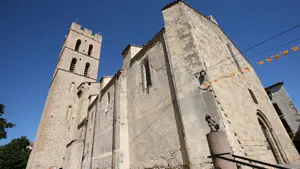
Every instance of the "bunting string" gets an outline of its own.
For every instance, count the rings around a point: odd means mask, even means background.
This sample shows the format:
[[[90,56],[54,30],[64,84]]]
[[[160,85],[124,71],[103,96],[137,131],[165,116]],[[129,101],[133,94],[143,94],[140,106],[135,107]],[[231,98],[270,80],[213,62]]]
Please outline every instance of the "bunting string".
[[[245,72],[249,72],[251,69],[250,67],[246,67],[242,69],[240,69],[236,72],[233,72],[229,74],[213,80],[211,81],[209,81],[203,84],[205,87],[206,87],[214,83],[215,83],[221,79],[230,78],[237,76],[237,75]]]
[[[288,55],[290,51],[294,51],[295,52],[299,51],[299,47],[300,43],[299,45],[292,47],[289,51],[288,49],[274,55],[264,59],[265,60],[262,60],[256,63],[260,65],[266,64],[264,63],[266,62],[270,62],[274,60],[280,59],[282,55],[283,56],[287,56]]]

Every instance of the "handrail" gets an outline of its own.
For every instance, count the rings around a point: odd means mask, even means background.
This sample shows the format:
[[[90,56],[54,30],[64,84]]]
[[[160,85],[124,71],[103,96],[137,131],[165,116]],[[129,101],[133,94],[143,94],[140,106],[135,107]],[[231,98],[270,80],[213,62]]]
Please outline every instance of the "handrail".
[[[231,154],[232,156],[232,157],[240,159],[247,160],[247,161],[256,163],[275,168],[282,169],[291,169],[286,167],[281,166],[268,163],[252,159],[236,155],[229,153],[223,153],[221,154],[217,154],[210,156],[207,157],[210,158],[218,158],[232,162],[244,165],[251,167],[257,168],[260,169],[267,169],[267,168],[255,165],[255,164],[248,163],[241,161],[235,160],[237,159],[233,159],[226,157],[222,156],[225,155]]]
[[[226,158],[228,157],[219,156],[215,156],[218,158],[222,159],[236,163],[237,163],[251,167],[261,169],[266,169],[268,168],[263,167],[248,163],[240,161],[234,159]]]
[[[232,154],[233,157],[241,159],[250,161],[261,164],[268,166],[277,168],[282,169],[289,169],[289,168],[281,166],[268,163],[252,159],[236,155]]]

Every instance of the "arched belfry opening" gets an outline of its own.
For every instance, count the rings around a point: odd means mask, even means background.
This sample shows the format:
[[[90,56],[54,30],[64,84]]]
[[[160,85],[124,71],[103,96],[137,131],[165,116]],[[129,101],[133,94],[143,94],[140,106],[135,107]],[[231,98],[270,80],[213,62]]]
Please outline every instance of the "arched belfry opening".
[[[278,138],[273,130],[273,129],[270,123],[265,115],[259,110],[257,110],[257,115],[258,121],[264,136],[266,140],[265,144],[268,149],[272,151],[272,153],[278,164],[289,163],[289,161],[278,139]]]
[[[88,52],[88,56],[91,56],[93,48],[93,45],[89,45]]]
[[[81,44],[81,40],[79,38],[76,42],[75,49],[77,52],[79,49]]]
[[[71,62],[69,70],[70,72],[74,72],[77,60],[76,58],[73,58]]]

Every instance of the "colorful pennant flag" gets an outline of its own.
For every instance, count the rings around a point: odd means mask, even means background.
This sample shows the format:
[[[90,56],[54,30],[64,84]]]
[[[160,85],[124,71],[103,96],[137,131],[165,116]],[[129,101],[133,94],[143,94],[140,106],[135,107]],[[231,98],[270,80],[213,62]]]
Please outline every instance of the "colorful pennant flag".
[[[279,56],[281,55],[278,54],[274,55],[275,60],[276,59],[279,59],[281,57]]]
[[[243,68],[245,69],[243,70],[250,71],[250,67],[245,67],[247,68]]]
[[[299,50],[299,46],[296,46],[291,49],[294,51],[298,51]]]
[[[288,53],[288,50],[286,50],[281,53],[285,56],[288,55],[289,51]]]
[[[263,61],[259,61],[258,64],[263,65],[265,63]]]
[[[271,62],[273,60],[270,56],[269,58],[266,58],[267,63],[268,62]]]

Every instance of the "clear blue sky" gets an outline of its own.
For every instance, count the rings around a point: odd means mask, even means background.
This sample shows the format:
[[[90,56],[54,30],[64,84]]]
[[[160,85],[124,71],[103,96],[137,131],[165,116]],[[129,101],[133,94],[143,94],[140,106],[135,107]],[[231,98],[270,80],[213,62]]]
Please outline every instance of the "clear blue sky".
[[[99,77],[113,74],[121,67],[122,61],[121,52],[128,43],[143,45],[163,27],[163,21],[161,9],[172,0],[143,1],[139,0],[97,0],[93,1],[87,0],[50,0],[46,1],[34,0],[2,0],[0,7],[0,19],[1,23],[0,30],[0,55],[1,59],[0,64],[1,79],[0,88],[0,102],[6,106],[6,113],[4,117],[16,124],[15,128],[8,130],[8,139],[0,141],[0,144],[4,144],[15,138],[25,134],[32,142],[35,137],[51,79],[60,49],[71,22],[78,18],[78,23],[94,31],[102,34],[103,42],[99,72]],[[241,50],[245,49],[288,28],[300,23],[299,0],[270,0],[266,1],[258,0],[186,0],[186,2],[205,15],[213,15],[221,27]],[[300,51],[281,59],[262,66],[256,65],[257,61],[295,45],[300,44],[300,40],[285,47],[260,55],[254,54],[300,37],[300,27],[251,51],[246,54],[259,76],[263,85],[267,86],[282,80],[296,106],[300,109],[300,77]]]

